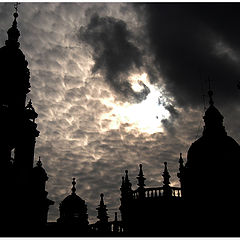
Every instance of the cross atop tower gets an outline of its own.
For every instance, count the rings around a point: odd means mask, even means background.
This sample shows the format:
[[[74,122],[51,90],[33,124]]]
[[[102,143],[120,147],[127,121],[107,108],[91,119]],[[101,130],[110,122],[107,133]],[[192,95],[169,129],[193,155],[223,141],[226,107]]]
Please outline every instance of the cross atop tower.
[[[18,5],[20,5],[19,1],[18,3],[17,1],[15,4],[14,2],[14,7],[16,14],[18,11]]]
[[[212,105],[214,104],[212,97],[213,95],[213,91],[211,89],[211,82],[213,82],[213,80],[210,80],[210,77],[208,77],[208,83],[209,91],[208,89],[209,100],[209,104]]]

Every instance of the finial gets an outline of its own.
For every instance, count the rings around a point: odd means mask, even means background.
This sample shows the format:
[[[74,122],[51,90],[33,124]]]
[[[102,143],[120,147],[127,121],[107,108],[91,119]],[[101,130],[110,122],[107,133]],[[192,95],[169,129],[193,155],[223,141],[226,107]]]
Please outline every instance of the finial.
[[[26,108],[30,109],[34,109],[32,105],[32,103],[31,99],[30,99],[27,104]]]
[[[170,180],[170,175],[167,168],[167,162],[164,162],[164,166],[165,166],[164,170],[163,175],[162,175],[164,179],[163,184],[164,184],[163,187],[163,195],[169,197],[172,195],[172,191],[170,186],[169,185],[170,183],[169,178]]]
[[[179,163],[182,164],[183,162],[182,153],[180,153]]]
[[[36,165],[39,167],[43,166],[42,165],[42,164],[40,156],[39,155],[39,159]]]
[[[212,98],[213,94],[213,90],[212,92],[210,83],[211,81],[209,77],[208,78],[209,88],[208,92],[209,98],[209,104],[212,106],[214,103]]]
[[[18,7],[19,3],[15,3],[17,4],[14,4],[15,11],[13,15],[14,16],[14,20],[12,24],[12,27],[7,31],[8,37],[8,41],[7,39],[5,43],[6,45],[7,46],[11,46],[19,48],[20,44],[18,43],[18,39],[20,35],[20,33],[18,29],[17,28],[17,22],[16,20],[18,16]]]
[[[13,15],[15,19],[18,17],[18,5],[20,5],[19,1],[18,3],[17,1],[14,5],[15,13]]]
[[[38,115],[35,110],[33,106],[32,107],[32,103],[31,98],[25,108],[26,110],[27,115],[26,115],[28,119],[32,119],[34,122],[35,120],[38,116]]]
[[[72,184],[73,186],[71,190],[72,190],[72,194],[75,194],[76,190],[75,186],[76,184],[75,178],[73,178]]]
[[[167,162],[164,162],[164,170],[163,175],[162,175],[164,179],[163,183],[165,184],[163,185],[169,185],[170,183],[169,178],[170,180],[170,175],[167,168]]]
[[[140,188],[144,188],[145,184],[144,182],[146,179],[145,177],[144,179],[143,169],[142,168],[142,164],[139,164],[139,169],[140,167],[138,177],[137,176],[138,181],[138,184],[137,184]]]
[[[128,188],[126,189],[131,188],[131,184],[128,177],[128,170],[125,170],[125,176],[124,187]]]
[[[139,175],[143,175],[142,166],[142,164],[139,164],[140,172],[139,170]]]
[[[125,170],[125,180],[128,181],[128,170]]]
[[[103,201],[104,194],[102,192],[100,195],[101,201]]]

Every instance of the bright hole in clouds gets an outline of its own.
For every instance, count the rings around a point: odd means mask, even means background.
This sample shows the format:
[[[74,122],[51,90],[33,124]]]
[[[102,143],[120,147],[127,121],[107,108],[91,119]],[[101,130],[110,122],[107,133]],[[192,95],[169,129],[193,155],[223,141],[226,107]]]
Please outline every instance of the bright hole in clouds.
[[[137,129],[138,131],[147,133],[152,134],[156,132],[163,132],[163,127],[160,120],[169,118],[170,114],[165,108],[164,105],[170,101],[163,95],[164,88],[160,89],[154,85],[151,84],[148,77],[146,73],[141,74],[134,74],[128,77],[134,91],[139,92],[143,89],[143,83],[149,88],[150,92],[145,100],[140,103],[136,104],[124,103],[123,104],[117,103],[113,97],[109,98],[102,99],[102,103],[113,109],[110,112],[106,113],[101,116],[101,121],[110,120],[110,123],[106,126],[102,124],[102,131],[106,131],[110,129],[118,129],[121,124],[127,123],[129,124],[126,128],[128,131]]]

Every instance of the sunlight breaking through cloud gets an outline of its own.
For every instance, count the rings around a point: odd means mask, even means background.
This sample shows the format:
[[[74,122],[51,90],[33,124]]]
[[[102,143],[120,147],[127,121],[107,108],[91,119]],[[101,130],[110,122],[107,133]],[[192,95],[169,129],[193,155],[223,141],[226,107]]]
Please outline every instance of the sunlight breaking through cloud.
[[[163,119],[169,119],[170,115],[169,111],[164,107],[172,100],[167,98],[164,94],[164,84],[161,89],[149,82],[148,76],[145,72],[141,74],[132,74],[128,79],[132,86],[132,90],[140,92],[145,84],[150,90],[150,92],[144,101],[138,104],[122,103],[117,102],[114,97],[105,98],[100,101],[107,106],[112,108],[112,111],[102,114],[101,120],[110,119],[110,123],[106,126],[102,127],[102,131],[105,131],[109,129],[118,129],[121,124],[129,124],[126,128],[127,132],[133,129],[138,129],[138,131],[147,133],[151,134],[164,131],[161,121]]]

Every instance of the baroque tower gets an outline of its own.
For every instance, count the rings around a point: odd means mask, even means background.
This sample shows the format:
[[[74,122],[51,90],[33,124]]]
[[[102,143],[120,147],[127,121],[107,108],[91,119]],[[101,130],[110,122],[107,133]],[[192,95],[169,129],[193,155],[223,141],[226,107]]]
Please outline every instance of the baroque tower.
[[[33,169],[35,143],[39,133],[35,120],[38,116],[32,104],[31,100],[26,104],[27,95],[30,91],[30,72],[28,68],[28,64],[23,53],[20,49],[20,44],[18,40],[20,35],[17,25],[18,12],[16,3],[14,17],[12,25],[7,32],[9,38],[5,41],[5,45],[0,50],[0,76],[1,80],[0,95],[0,167],[1,171],[0,178],[0,185],[3,196],[0,201],[1,220],[2,231],[10,237],[10,227],[14,229],[14,235],[19,236],[26,232],[31,235],[31,230],[36,227],[36,223],[41,223],[37,226],[43,226],[47,220],[48,207],[54,203],[47,198],[47,193],[45,190],[45,183],[47,179],[46,173],[41,167],[39,162],[37,167]]]

